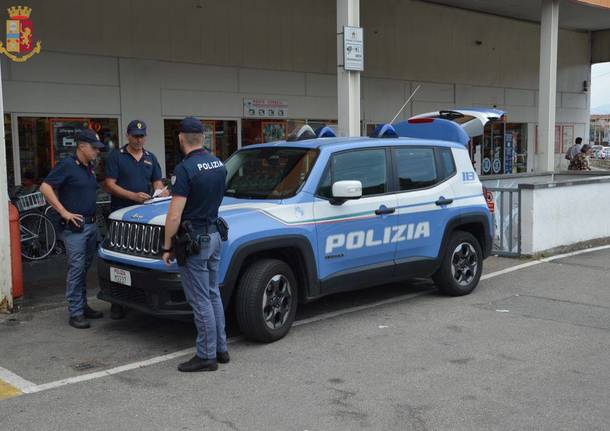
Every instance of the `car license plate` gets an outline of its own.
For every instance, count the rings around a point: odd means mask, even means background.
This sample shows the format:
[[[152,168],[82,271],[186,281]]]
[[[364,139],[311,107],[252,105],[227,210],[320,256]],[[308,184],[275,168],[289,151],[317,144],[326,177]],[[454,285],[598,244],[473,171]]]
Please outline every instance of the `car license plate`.
[[[110,267],[110,280],[113,282],[128,286],[131,286],[131,276],[130,272],[119,268]]]

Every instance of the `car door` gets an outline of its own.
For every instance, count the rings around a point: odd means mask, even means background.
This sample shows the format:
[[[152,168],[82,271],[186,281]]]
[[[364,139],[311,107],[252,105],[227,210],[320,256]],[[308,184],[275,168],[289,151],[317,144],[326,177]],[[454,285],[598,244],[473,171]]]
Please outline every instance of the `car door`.
[[[396,222],[396,196],[392,193],[391,176],[392,167],[389,162],[389,149],[383,147],[350,150],[332,154],[319,186],[314,206],[314,214],[316,221],[318,267],[323,290],[347,290],[367,284],[389,280],[393,274],[396,245],[391,242],[392,229]],[[362,182],[362,196],[358,199],[350,199],[340,205],[332,203],[332,185],[335,181],[356,180]]]
[[[396,260],[398,276],[402,278],[414,276],[428,276],[439,253],[445,228],[453,212],[455,194],[450,179],[457,173],[451,150],[447,147],[405,145],[394,147],[392,151],[395,172],[398,180],[397,187],[397,236],[395,240],[397,245]]]

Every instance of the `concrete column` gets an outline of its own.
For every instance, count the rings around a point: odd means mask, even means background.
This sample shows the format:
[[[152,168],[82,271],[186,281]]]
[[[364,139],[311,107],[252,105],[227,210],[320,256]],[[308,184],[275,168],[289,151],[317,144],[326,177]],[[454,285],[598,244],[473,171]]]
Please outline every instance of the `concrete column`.
[[[337,0],[337,46],[338,114],[338,136],[360,136],[360,73],[356,71],[345,71],[343,68],[343,26],[359,26],[359,0]]]
[[[554,153],[556,102],[557,55],[558,39],[559,0],[542,0],[540,42],[539,94],[538,119],[539,153],[536,168],[538,172],[554,171]]]
[[[0,70],[0,132],[0,165],[0,272],[3,276],[0,276],[0,311],[10,311],[13,305],[12,292],[12,279],[11,256],[8,204],[8,190],[7,177],[6,150],[4,128],[4,111],[2,89],[2,79]]]
[[[143,120],[147,125],[147,136],[145,148],[154,153],[158,160],[162,170],[165,176],[165,151],[161,96],[161,90],[162,82],[159,62],[153,60],[119,59],[120,81],[121,115],[120,135],[122,144],[126,144],[126,127],[131,120],[138,119]]]

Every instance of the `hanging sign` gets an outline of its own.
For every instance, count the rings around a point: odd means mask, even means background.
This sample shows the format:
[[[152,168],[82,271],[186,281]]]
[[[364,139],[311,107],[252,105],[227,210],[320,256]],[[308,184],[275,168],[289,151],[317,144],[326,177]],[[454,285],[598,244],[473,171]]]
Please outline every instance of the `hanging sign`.
[[[360,27],[350,27],[344,26],[343,31],[344,64],[343,66],[346,71],[364,71],[364,59],[363,36],[363,29]]]
[[[288,118],[288,104],[286,100],[266,99],[245,98],[243,107],[244,111],[244,118]]]

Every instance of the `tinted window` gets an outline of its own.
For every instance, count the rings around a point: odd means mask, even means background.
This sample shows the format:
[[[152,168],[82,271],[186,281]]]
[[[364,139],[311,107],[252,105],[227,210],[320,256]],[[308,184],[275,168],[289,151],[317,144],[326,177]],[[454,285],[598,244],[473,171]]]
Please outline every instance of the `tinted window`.
[[[436,167],[434,149],[432,148],[405,148],[395,148],[396,162],[398,171],[399,183],[399,191],[411,190],[428,187],[433,185],[437,182],[438,176]]]
[[[331,158],[330,169],[327,169],[320,184],[318,191],[318,195],[329,198],[331,197],[331,191],[332,183],[345,180],[357,180],[362,182],[362,196],[380,194],[387,191],[387,178],[385,149],[376,149],[372,150],[361,150],[337,154]]]
[[[453,175],[456,171],[455,164],[451,150],[452,149],[446,148],[437,148],[439,156],[439,179],[445,179]]]

